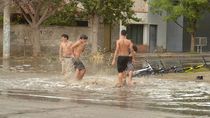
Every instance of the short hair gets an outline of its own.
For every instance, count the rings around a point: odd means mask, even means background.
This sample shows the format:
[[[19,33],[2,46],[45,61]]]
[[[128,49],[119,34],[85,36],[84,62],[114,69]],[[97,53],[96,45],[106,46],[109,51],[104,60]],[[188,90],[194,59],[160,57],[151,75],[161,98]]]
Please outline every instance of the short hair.
[[[127,35],[127,31],[126,30],[122,30],[121,33],[121,35],[126,36]]]
[[[82,34],[81,36],[80,34],[80,39],[88,40],[86,39],[88,39],[88,36],[84,34]]]
[[[63,37],[67,39],[68,41],[69,37],[67,34],[62,34],[61,37]]]
[[[137,46],[136,45],[132,45],[134,46],[132,47],[135,52],[139,51],[138,50]]]

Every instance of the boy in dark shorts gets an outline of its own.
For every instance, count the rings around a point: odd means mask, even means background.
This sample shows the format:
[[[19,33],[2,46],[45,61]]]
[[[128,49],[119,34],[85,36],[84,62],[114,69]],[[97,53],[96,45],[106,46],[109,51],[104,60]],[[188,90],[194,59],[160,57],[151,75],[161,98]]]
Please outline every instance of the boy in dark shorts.
[[[117,55],[118,56],[117,61],[118,78],[118,81],[116,85],[118,87],[122,87],[124,84],[124,80],[126,80],[126,71],[125,73],[129,59],[130,58],[129,55],[130,54],[129,51],[130,50],[132,56],[133,54],[133,50],[132,45],[133,45],[131,41],[126,38],[127,33],[126,30],[122,30],[121,32],[121,36],[120,37],[118,41],[117,39],[116,46],[116,47],[113,60],[112,63],[112,65],[114,65],[116,60]]]
[[[86,44],[87,46],[87,41],[88,37],[86,35],[82,34],[80,37],[80,39],[75,42],[72,46],[73,57],[72,61],[74,65],[76,72],[75,71],[75,76],[77,80],[82,80],[86,71],[85,67],[84,65],[80,59],[80,57],[85,48]]]

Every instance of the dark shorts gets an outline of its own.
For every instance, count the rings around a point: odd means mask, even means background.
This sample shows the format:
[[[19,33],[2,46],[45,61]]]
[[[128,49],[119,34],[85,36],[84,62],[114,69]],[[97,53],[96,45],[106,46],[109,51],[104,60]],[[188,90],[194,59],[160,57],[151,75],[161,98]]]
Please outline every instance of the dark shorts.
[[[73,58],[72,61],[75,69],[79,69],[80,70],[85,69],[85,67],[81,60],[78,58]]]
[[[118,72],[124,72],[126,70],[129,59],[129,56],[118,56],[117,62],[117,66]]]

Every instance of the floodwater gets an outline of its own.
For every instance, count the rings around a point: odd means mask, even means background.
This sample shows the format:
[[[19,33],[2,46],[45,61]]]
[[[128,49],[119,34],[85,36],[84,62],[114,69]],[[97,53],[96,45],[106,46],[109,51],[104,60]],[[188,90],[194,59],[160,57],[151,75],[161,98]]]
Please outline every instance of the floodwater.
[[[55,63],[47,64],[42,63],[40,64],[32,64],[26,61],[23,62],[19,60],[8,64],[4,62],[0,68],[0,101],[6,104],[0,103],[0,117],[6,118],[21,117],[27,118],[32,116],[35,117],[41,116],[50,117],[54,117],[42,112],[37,116],[33,114],[37,112],[29,112],[29,110],[25,110],[27,107],[31,109],[36,106],[36,110],[38,109],[36,103],[42,110],[44,109],[64,106],[68,104],[69,106],[64,110],[59,111],[60,114],[66,114],[70,112],[75,113],[70,117],[75,118],[94,118],[99,117],[104,118],[111,117],[115,118],[119,117],[146,118],[150,117],[159,118],[165,117],[168,118],[175,118],[179,117],[188,118],[200,117],[203,118],[210,117],[210,83],[203,81],[177,79],[175,75],[172,79],[164,79],[164,75],[150,76],[134,78],[136,85],[132,87],[115,88],[114,84],[117,77],[113,74],[117,73],[113,69],[109,72],[101,68],[97,68],[100,73],[94,73],[89,72],[82,81],[64,80],[62,75],[59,72],[60,68]],[[24,103],[25,108],[21,108],[15,109],[15,107],[21,106],[20,101]],[[12,106],[12,108],[7,108],[8,104]],[[101,71],[109,74],[101,74]],[[3,66],[8,65],[5,70]],[[24,110],[21,112],[16,112],[19,110]],[[58,113],[53,111],[54,115]],[[79,106],[84,105],[83,108]],[[80,108],[79,110],[75,108]],[[14,115],[14,110],[16,114]]]

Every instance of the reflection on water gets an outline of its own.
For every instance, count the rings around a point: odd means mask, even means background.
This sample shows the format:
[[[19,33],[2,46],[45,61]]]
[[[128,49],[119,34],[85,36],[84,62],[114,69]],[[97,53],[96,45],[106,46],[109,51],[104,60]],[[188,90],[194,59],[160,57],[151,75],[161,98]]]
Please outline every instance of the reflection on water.
[[[86,77],[84,81],[79,82],[71,81],[68,82],[61,80],[59,75],[53,77],[47,78],[31,78],[23,79],[19,78],[15,79],[0,79],[0,94],[9,97],[14,97],[24,99],[45,100],[52,101],[56,102],[66,100],[72,101],[80,103],[91,104],[95,104],[115,106],[126,108],[142,109],[157,110],[167,112],[173,112],[188,115],[206,116],[210,116],[210,87],[209,83],[192,81],[185,81],[158,79],[154,77],[146,78],[135,78],[138,84],[134,87],[114,88],[114,81],[112,76],[108,77],[95,78],[92,76]]]

